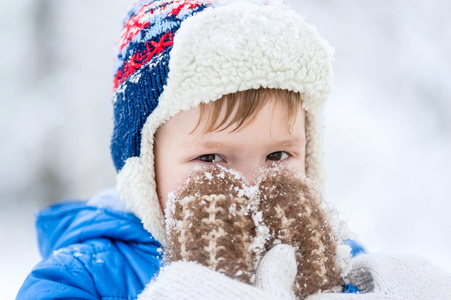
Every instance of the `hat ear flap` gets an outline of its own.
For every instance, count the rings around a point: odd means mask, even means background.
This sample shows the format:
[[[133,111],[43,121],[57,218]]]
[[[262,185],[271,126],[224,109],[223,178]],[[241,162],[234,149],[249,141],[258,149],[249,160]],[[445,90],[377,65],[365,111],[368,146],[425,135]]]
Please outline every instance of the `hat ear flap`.
[[[164,217],[156,193],[156,189],[153,168],[144,167],[141,157],[132,157],[127,159],[124,166],[117,176],[117,187],[120,194],[120,198],[124,200],[127,208],[140,218],[146,230],[152,233],[153,237],[160,242],[163,242],[165,238],[164,225]]]

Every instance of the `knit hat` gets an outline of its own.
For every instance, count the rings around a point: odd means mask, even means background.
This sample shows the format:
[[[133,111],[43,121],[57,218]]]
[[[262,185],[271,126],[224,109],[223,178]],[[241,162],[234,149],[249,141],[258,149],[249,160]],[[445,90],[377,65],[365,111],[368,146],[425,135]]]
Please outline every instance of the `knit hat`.
[[[159,126],[180,112],[218,99],[227,94],[260,87],[284,89],[300,93],[303,107],[306,111],[306,172],[321,186],[323,178],[321,134],[322,108],[331,90],[333,75],[330,62],[333,50],[317,33],[315,29],[304,23],[302,18],[280,1],[256,0],[226,0],[168,0],[162,1],[144,0],[136,3],[126,19],[119,43],[115,67],[114,90],[114,131],[111,144],[112,157],[118,173],[117,185],[121,198],[130,210],[142,220],[144,226],[158,241],[163,241],[165,233],[163,216],[156,192],[153,144],[154,135]]]

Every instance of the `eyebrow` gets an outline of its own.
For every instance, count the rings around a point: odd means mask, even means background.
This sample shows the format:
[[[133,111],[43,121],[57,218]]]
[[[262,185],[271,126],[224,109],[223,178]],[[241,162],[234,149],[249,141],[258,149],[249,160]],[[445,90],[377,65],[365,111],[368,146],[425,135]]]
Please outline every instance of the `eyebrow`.
[[[274,146],[273,147],[277,146],[282,148],[287,147],[289,147],[301,145],[305,145],[306,143],[305,139],[304,138],[292,137],[293,138],[277,141],[271,142],[270,146]],[[191,147],[193,146],[206,149],[218,149],[225,148],[229,145],[226,143],[218,141],[206,141],[198,144],[189,143],[185,143],[182,147]]]
[[[306,150],[306,140],[302,138],[295,138],[293,139],[285,140],[277,142],[271,143],[269,147],[273,147],[275,151],[285,151],[283,150],[290,151],[300,151],[305,152]]]
[[[228,144],[226,143],[214,141],[205,141],[207,142],[195,143],[186,143],[182,146],[187,147],[193,146],[209,149],[216,149],[225,147]]]
[[[305,138],[293,137],[292,138],[284,140],[274,142],[272,144],[280,146],[285,147],[293,146],[301,144],[301,145],[306,143],[306,142]]]

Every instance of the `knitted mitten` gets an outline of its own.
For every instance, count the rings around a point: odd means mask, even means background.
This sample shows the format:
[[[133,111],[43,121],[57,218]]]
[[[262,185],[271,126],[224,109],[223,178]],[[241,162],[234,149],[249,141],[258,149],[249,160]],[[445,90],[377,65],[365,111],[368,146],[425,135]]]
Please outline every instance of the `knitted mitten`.
[[[269,228],[268,240],[265,245],[265,251],[269,250],[276,244],[282,243],[293,246],[295,250],[298,267],[294,290],[297,297],[302,299],[309,295],[322,291],[337,288],[339,289],[343,281],[340,277],[340,269],[336,264],[337,242],[326,214],[321,205],[321,195],[314,188],[307,178],[285,168],[273,168],[263,170],[258,184],[260,193],[259,211],[263,213],[261,222]]]
[[[257,266],[264,254],[277,244],[286,244],[294,247],[298,266],[294,290],[298,300],[317,292],[339,287],[343,282],[339,275],[341,270],[336,264],[336,241],[326,214],[321,206],[321,198],[306,178],[284,168],[275,168],[263,170],[256,186],[250,188],[239,173],[215,165],[210,169],[198,169],[191,174],[187,182],[176,194],[172,201],[168,201],[167,218],[167,238],[165,250],[165,258],[167,262],[183,260],[197,262],[226,275],[246,283],[253,283]]]
[[[246,188],[243,178],[238,173],[222,168],[214,167],[210,169],[198,169],[191,173],[185,187],[177,192],[175,201],[168,201],[167,218],[167,237],[165,251],[165,261],[177,261],[181,260],[198,262],[214,270],[246,283],[251,283],[254,273],[254,253],[250,251],[253,234],[255,227],[249,215],[248,208],[249,199],[246,193]]]

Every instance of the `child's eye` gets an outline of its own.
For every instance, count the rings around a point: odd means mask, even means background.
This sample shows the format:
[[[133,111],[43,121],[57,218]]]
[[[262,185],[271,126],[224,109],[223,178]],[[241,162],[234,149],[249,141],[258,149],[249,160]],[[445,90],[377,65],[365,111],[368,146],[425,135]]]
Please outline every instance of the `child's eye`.
[[[216,154],[206,154],[198,157],[197,159],[203,162],[214,163],[220,162],[223,161],[222,157],[220,155]]]
[[[268,160],[275,161],[280,161],[285,159],[288,158],[288,154],[286,152],[282,151],[278,151],[270,154],[266,157]]]

